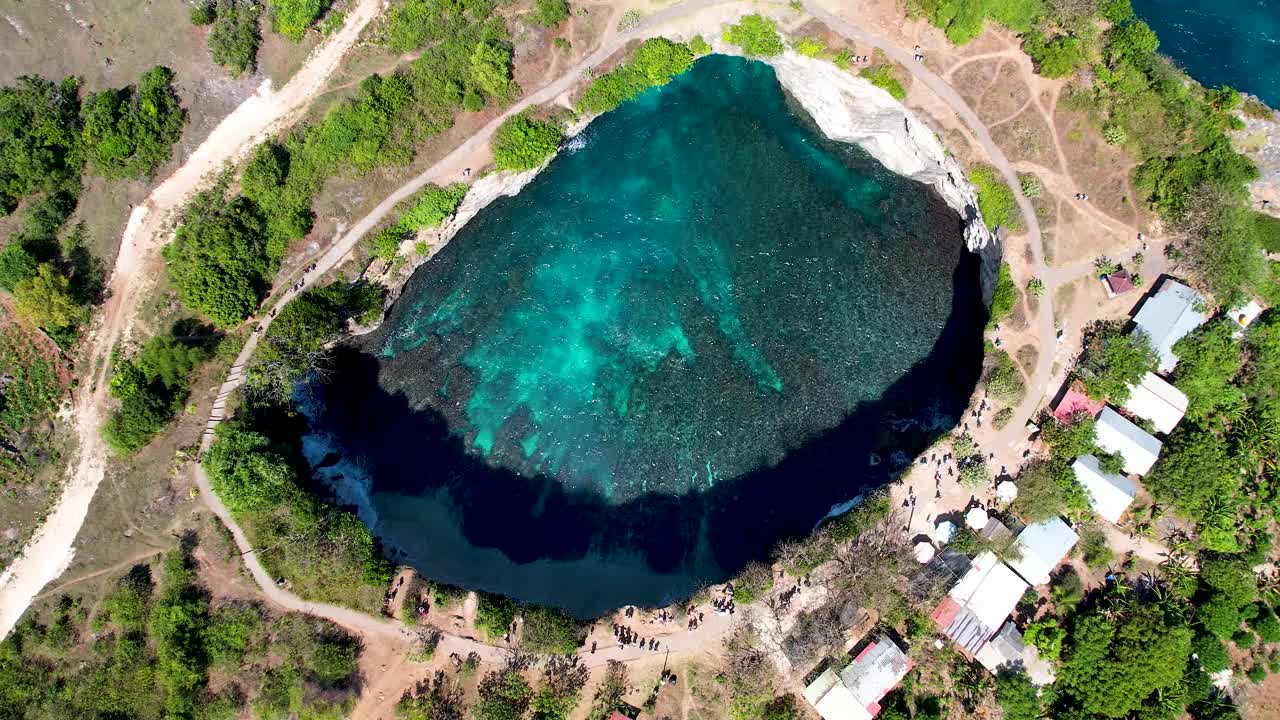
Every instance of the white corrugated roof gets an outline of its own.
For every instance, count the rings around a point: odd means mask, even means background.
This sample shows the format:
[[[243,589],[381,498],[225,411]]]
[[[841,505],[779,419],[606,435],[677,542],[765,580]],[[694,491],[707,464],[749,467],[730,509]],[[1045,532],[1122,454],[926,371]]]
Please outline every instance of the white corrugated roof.
[[[1188,399],[1181,391],[1155,374],[1148,372],[1138,385],[1129,385],[1130,395],[1123,407],[1132,414],[1150,421],[1158,431],[1167,434],[1173,430],[1185,414],[1188,404]]]
[[[1209,319],[1208,315],[1196,309],[1205,305],[1204,299],[1199,293],[1187,286],[1171,279],[1165,279],[1155,294],[1148,298],[1133,319],[1137,330],[1147,334],[1160,359],[1159,370],[1164,373],[1170,372],[1176,365],[1178,360],[1172,349],[1176,342]]]
[[[1133,501],[1137,491],[1137,485],[1124,476],[1103,473],[1097,458],[1091,454],[1077,458],[1073,464],[1076,480],[1085,490],[1089,498],[1092,509],[1103,518],[1113,523],[1118,523],[1121,516]]]
[[[1059,517],[1054,518],[1027,526],[1018,536],[1016,547],[1022,552],[1019,558],[1011,560],[1009,564],[1024,580],[1033,585],[1043,585],[1049,582],[1051,573],[1062,561],[1078,541],[1078,534]]]
[[[994,553],[987,551],[975,558],[969,570],[950,591],[949,595],[961,606],[971,611],[981,623],[989,628],[998,628],[1013,610],[1029,586],[1007,566],[999,561]]]
[[[1023,637],[1012,622],[1006,622],[994,636],[975,653],[975,657],[986,669],[994,674],[1006,667],[1018,667],[1022,665],[1025,651],[1025,645]]]
[[[841,680],[858,702],[865,708],[877,703],[896,685],[906,673],[910,665],[909,659],[893,641],[884,635],[879,635],[873,644],[867,647],[841,674]]]
[[[1124,469],[1126,473],[1145,475],[1158,459],[1162,446],[1160,441],[1117,413],[1111,407],[1105,407],[1098,416],[1096,426],[1098,447],[1108,452],[1120,453],[1124,459]]]
[[[1228,317],[1241,328],[1246,328],[1262,313],[1262,306],[1255,300],[1251,300],[1242,307],[1232,309],[1228,313]]]
[[[842,683],[837,683],[813,705],[824,720],[870,720],[873,716],[854,696]]]

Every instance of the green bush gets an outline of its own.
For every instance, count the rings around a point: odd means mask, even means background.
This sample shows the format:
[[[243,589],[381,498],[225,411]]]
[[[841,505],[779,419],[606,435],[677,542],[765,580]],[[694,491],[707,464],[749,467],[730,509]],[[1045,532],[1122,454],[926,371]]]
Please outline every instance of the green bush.
[[[322,642],[305,657],[306,667],[315,681],[323,687],[333,687],[355,676],[358,671],[357,659],[358,647],[353,643],[342,641]]]
[[[532,15],[534,22],[548,28],[556,27],[569,17],[569,7],[566,0],[535,0]]]
[[[216,441],[202,459],[212,488],[228,509],[235,513],[259,510],[269,510],[288,502],[299,493],[295,471],[284,450],[272,442],[267,436],[233,422],[225,422],[218,426]]]
[[[1012,278],[1010,266],[1006,263],[1001,263],[991,301],[988,327],[992,327],[1007,318],[1012,312],[1019,299],[1019,294],[1016,284]]]
[[[464,589],[455,585],[440,583],[435,583],[433,587],[433,602],[439,609],[447,609],[456,606],[466,600],[468,592]]]
[[[107,443],[117,454],[128,455],[142,448],[172,420],[185,404],[189,389],[189,377],[210,355],[209,343],[193,338],[167,334],[153,338],[136,357],[118,362],[111,379],[109,390],[111,397],[119,401],[120,406],[103,426],[102,433]]]
[[[1280,252],[1280,219],[1261,212],[1254,212],[1252,216],[1254,233],[1260,246],[1269,253]]]
[[[266,238],[266,225],[254,203],[241,196],[225,203],[220,188],[199,195],[188,208],[175,234],[175,241],[163,249],[170,275],[184,304],[190,309],[207,317],[219,328],[233,327],[253,313],[266,293],[281,257],[269,253]]]
[[[745,605],[749,604],[765,597],[765,595],[773,589],[774,579],[771,568],[760,563],[750,563],[733,579],[733,589],[735,602]]]
[[[1084,529],[1080,534],[1080,539],[1077,551],[1088,567],[1094,569],[1106,567],[1114,560],[1114,553],[1108,544],[1104,533],[1096,528],[1089,527]]]
[[[696,35],[688,41],[687,46],[696,58],[709,54],[712,48],[701,35]]]
[[[1139,384],[1146,373],[1155,371],[1158,365],[1158,358],[1146,334],[1138,332],[1125,332],[1123,323],[1099,321],[1086,329],[1084,350],[1073,373],[1082,383],[1088,395],[1096,399],[1105,399],[1114,404],[1123,404],[1130,395],[1129,386]]]
[[[993,362],[982,380],[988,391],[997,401],[1010,405],[1015,405],[1020,402],[1026,393],[1025,384],[1021,371],[1008,353],[1002,350],[997,350],[992,354]]]
[[[1060,626],[1056,618],[1048,617],[1041,620],[1030,623],[1024,632],[1024,638],[1027,642],[1036,647],[1042,657],[1051,661],[1057,661],[1060,657],[1064,641],[1066,637],[1066,630]]]
[[[1036,175],[1032,173],[1020,173],[1018,176],[1021,190],[1024,196],[1030,199],[1040,198],[1043,193],[1043,185],[1041,179]]]
[[[267,0],[271,10],[273,30],[291,40],[296,42],[302,39],[307,29],[319,19],[329,7],[329,0]]]
[[[257,53],[261,42],[259,26],[260,6],[252,0],[218,0],[216,11],[208,38],[210,56],[214,63],[226,68],[235,76],[256,70]]]
[[[563,137],[563,132],[559,126],[548,122],[533,119],[523,113],[509,119],[500,126],[493,139],[492,144],[495,164],[499,170],[526,171],[538,166],[555,154]]]
[[[675,42],[660,37],[648,39],[635,50],[627,61],[609,72],[594,79],[584,91],[578,102],[579,111],[599,113],[614,109],[623,102],[652,87],[664,85],[674,77],[684,72],[691,66],[696,53],[687,45]]]
[[[781,54],[786,49],[773,20],[759,14],[750,14],[741,17],[738,23],[728,25],[721,36],[724,42],[740,47],[747,56],[769,57]]]
[[[1021,218],[1012,190],[998,176],[994,168],[987,166],[980,166],[970,169],[969,178],[977,189],[979,209],[988,226],[993,228],[1006,227],[1015,230],[1021,228]]]
[[[489,641],[495,641],[501,638],[506,634],[515,619],[518,609],[517,604],[508,597],[485,592],[477,592],[478,601],[475,619],[475,626],[487,633]]]
[[[1086,62],[1085,47],[1083,42],[1078,38],[1070,36],[1059,36],[1047,41],[1040,32],[1032,32],[1024,37],[1023,48],[1035,63],[1039,74],[1052,78],[1064,77],[1073,73]]]
[[[1035,687],[1025,673],[1005,670],[996,677],[996,698],[1002,710],[1005,720],[1036,720],[1041,717],[1041,703]]]
[[[906,89],[895,75],[892,65],[878,65],[863,70],[858,74],[875,86],[887,92],[895,99],[901,101],[906,98]]]
[[[793,43],[793,48],[798,54],[808,57],[817,57],[823,54],[826,50],[826,43],[819,38],[811,37],[807,36],[799,39]]]
[[[1205,672],[1210,673],[1217,673],[1230,667],[1230,658],[1224,644],[1215,636],[1208,634],[1199,634],[1194,639],[1192,648]]]
[[[215,3],[211,0],[204,0],[198,2],[191,8],[189,17],[192,23],[199,26],[208,25],[214,21],[216,14]]]

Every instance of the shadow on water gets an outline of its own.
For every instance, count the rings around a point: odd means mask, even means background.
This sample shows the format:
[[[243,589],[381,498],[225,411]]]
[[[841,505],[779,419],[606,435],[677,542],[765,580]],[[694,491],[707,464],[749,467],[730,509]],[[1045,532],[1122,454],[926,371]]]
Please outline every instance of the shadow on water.
[[[593,492],[569,489],[547,475],[528,477],[487,463],[483,457],[466,449],[464,437],[451,433],[446,418],[433,408],[414,409],[403,392],[389,393],[380,385],[378,359],[351,346],[338,349],[334,384],[316,388],[320,409],[316,425],[336,438],[345,456],[356,459],[373,479],[374,494],[448,497],[453,518],[471,549],[493,548],[518,565],[547,560],[566,562],[601,556],[639,557],[651,572],[663,574],[664,588],[646,582],[603,591],[594,587],[563,588],[533,597],[505,585],[501,574],[470,584],[587,616],[626,604],[657,605],[685,596],[702,584],[726,579],[750,561],[764,559],[780,538],[805,535],[835,505],[886,482],[947,429],[902,421],[929,413],[948,417],[954,427],[980,377],[983,352],[982,328],[988,318],[980,298],[978,257],[961,249],[954,271],[951,313],[932,351],[874,402],[862,403],[839,424],[786,453],[782,461],[683,495],[648,493],[615,505]],[[412,554],[407,558],[427,575],[449,582],[451,577],[433,574],[433,557]],[[404,547],[401,529],[378,528],[387,547]],[[705,568],[708,552],[719,576],[700,576],[694,566]]]

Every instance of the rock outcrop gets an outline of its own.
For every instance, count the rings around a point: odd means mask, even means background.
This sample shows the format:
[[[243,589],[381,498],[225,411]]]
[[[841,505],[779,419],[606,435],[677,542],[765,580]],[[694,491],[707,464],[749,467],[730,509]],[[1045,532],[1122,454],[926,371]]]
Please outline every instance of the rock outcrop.
[[[806,57],[790,51],[767,61],[774,69],[780,83],[805,109],[828,138],[859,145],[889,170],[931,186],[962,219],[967,247],[982,258],[982,282],[985,298],[990,299],[1000,263],[1001,250],[998,242],[986,225],[978,210],[976,193],[958,162],[948,154],[934,132],[885,91],[822,60]]]

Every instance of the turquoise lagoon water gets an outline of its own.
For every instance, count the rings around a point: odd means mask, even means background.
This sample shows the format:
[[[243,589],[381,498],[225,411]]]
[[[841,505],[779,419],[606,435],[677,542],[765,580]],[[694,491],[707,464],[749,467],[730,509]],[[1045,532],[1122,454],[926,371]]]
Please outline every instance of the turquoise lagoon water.
[[[960,220],[929,188],[890,173],[857,147],[828,141],[785,98],[769,65],[713,55],[678,79],[598,119],[519,195],[492,203],[413,276],[379,332],[340,354],[338,378],[317,390],[315,454],[330,476],[339,475],[385,543],[433,578],[501,592],[589,615],[616,605],[671,600],[763,556],[780,536],[807,532],[832,507],[881,482],[935,434],[954,425],[978,377],[985,312],[979,298],[976,258],[963,249]]]
[[[1134,11],[1154,29],[1160,40],[1160,50],[1182,65],[1192,77],[1207,86],[1229,85],[1239,90],[1254,94],[1273,107],[1280,105],[1280,5],[1273,0],[1133,0]]]

